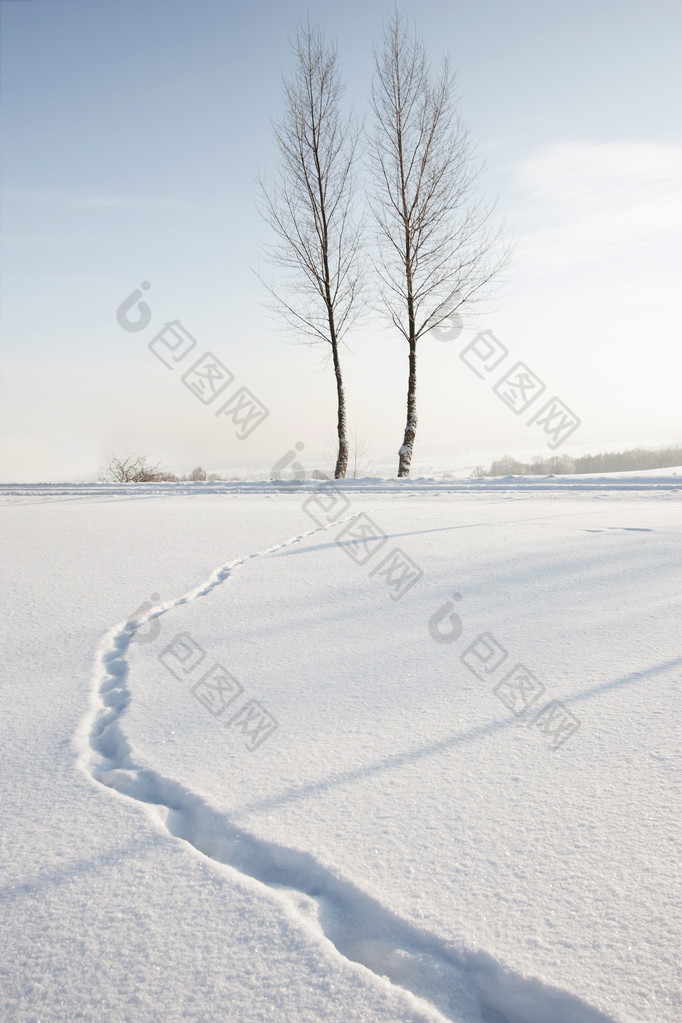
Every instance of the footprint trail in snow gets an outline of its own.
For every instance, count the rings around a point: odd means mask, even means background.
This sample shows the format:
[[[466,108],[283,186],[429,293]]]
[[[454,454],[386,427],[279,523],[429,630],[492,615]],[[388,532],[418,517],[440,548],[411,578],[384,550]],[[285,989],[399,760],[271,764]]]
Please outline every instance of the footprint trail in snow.
[[[188,843],[207,857],[257,881],[290,902],[336,952],[415,996],[426,1019],[470,1023],[473,1019],[493,1023],[617,1023],[613,1019],[572,994],[514,973],[486,953],[459,948],[403,919],[354,884],[332,872],[310,854],[259,838],[232,823],[228,814],[213,809],[205,799],[178,782],[139,765],[121,726],[123,715],[131,700],[126,652],[138,629],[172,610],[209,594],[252,558],[266,556],[355,517],[350,517],[309,531],[215,569],[207,581],[174,601],[158,604],[134,621],[122,623],[108,631],[97,654],[92,704],[77,734],[80,767],[97,782],[147,806],[169,834]]]

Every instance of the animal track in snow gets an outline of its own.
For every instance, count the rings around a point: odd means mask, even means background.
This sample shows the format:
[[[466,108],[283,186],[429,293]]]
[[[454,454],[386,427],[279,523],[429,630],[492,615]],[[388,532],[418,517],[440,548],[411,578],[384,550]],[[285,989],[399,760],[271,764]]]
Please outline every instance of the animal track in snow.
[[[138,629],[159,616],[204,596],[226,581],[234,570],[254,558],[270,554],[355,517],[350,517],[312,530],[217,568],[206,582],[173,601],[156,605],[136,620],[118,624],[107,633],[97,654],[92,704],[78,731],[79,765],[97,782],[148,807],[169,834],[186,842],[207,857],[257,881],[288,901],[338,953],[418,998],[427,1018],[466,1023],[474,1019],[487,1023],[612,1023],[616,1022],[575,995],[512,972],[488,954],[460,948],[402,918],[352,882],[334,873],[311,855],[250,834],[181,783],[139,765],[122,728],[122,718],[131,700],[126,652]]]

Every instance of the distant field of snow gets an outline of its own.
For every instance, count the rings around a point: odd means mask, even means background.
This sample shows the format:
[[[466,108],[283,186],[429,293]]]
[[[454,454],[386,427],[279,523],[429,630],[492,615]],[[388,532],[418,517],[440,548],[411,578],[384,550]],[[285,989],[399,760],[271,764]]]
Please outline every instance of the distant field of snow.
[[[682,468],[597,476],[235,483],[1,485],[3,656],[0,1019],[30,1021],[442,1021],[469,1023],[676,1023],[682,1016],[680,987],[679,752],[682,582]]]

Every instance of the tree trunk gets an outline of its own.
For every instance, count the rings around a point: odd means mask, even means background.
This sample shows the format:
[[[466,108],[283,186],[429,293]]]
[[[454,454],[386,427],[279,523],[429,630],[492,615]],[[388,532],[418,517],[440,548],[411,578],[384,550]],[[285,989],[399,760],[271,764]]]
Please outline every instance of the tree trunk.
[[[409,476],[414,444],[416,435],[417,423],[416,390],[416,342],[413,338],[410,342],[409,359],[409,373],[407,397],[407,418],[402,446],[399,451],[399,460],[398,477],[405,477]]]
[[[335,343],[332,348],[337,392],[337,419],[338,453],[335,471],[335,479],[345,478],[347,470],[349,450],[348,440],[346,434],[346,405],[337,346]]]

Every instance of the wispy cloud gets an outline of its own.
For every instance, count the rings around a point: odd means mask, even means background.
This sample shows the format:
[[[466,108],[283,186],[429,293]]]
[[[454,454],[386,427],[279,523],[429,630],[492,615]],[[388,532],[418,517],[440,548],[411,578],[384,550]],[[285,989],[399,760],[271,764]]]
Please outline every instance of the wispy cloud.
[[[643,249],[666,248],[673,242],[682,240],[682,147],[638,141],[593,142],[583,141],[564,142],[545,147],[522,160],[516,167],[517,180],[534,209],[529,219],[537,219],[547,225],[525,235],[521,248],[525,261],[555,266],[562,263],[591,262],[622,257],[631,258]]]
[[[86,195],[74,193],[41,190],[5,189],[2,194],[3,201],[8,202],[37,203],[77,208],[110,209],[134,209],[154,211],[182,210],[192,208],[190,203],[172,199],[155,199],[151,198],[114,195]]]

